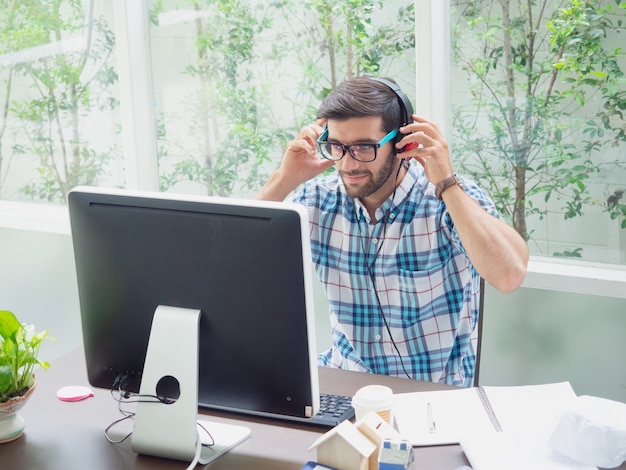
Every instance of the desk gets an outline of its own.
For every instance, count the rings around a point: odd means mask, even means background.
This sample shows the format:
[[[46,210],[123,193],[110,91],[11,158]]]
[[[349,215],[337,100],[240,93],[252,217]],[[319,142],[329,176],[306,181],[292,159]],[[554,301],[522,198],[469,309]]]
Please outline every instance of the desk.
[[[187,463],[141,455],[132,452],[129,440],[117,445],[108,443],[103,434],[104,429],[120,416],[108,390],[94,389],[95,396],[80,402],[61,402],[56,397],[56,390],[65,385],[88,385],[83,353],[79,348],[53,361],[50,370],[37,372],[37,389],[20,413],[26,420],[25,434],[16,441],[0,445],[0,468],[13,470],[32,469],[88,469],[93,470],[148,469],[186,469]],[[246,425],[252,429],[251,437],[223,456],[203,468],[212,469],[299,470],[305,462],[316,458],[316,451],[306,451],[325,429],[291,422],[202,410],[203,419]],[[387,384],[396,392],[442,389],[447,386],[398,378],[324,368],[320,368],[320,390],[329,393],[352,395],[362,386],[373,383]],[[467,463],[459,445],[432,448],[416,449],[417,468],[452,470]]]
[[[186,469],[187,463],[135,454],[131,449],[129,441],[116,445],[108,443],[103,434],[104,429],[120,416],[108,390],[94,389],[95,396],[80,402],[61,402],[56,397],[56,390],[65,385],[88,385],[82,350],[75,350],[54,361],[50,370],[37,372],[37,389],[27,404],[20,412],[27,422],[24,436],[13,442],[0,445],[0,462],[3,469],[19,470],[26,469],[88,469],[92,470],[151,469]],[[202,412],[203,419],[246,425],[253,431],[250,438],[217,460],[202,468],[211,469],[299,470],[305,462],[316,458],[316,452],[306,450],[325,430],[301,424],[221,412]],[[448,386],[393,377],[319,368],[321,392],[352,395],[362,386],[373,383],[388,385],[396,392],[424,391],[452,388]],[[453,470],[468,463],[460,447],[455,445],[414,449],[417,469],[440,470]],[[626,463],[618,468],[626,470]]]

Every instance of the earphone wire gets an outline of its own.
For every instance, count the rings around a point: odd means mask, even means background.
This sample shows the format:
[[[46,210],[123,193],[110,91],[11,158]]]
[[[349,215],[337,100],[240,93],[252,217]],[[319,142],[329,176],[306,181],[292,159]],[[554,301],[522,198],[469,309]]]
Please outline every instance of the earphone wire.
[[[391,208],[386,211],[383,220],[383,231],[381,241],[371,262],[363,244],[363,238],[361,231],[360,216],[358,221],[359,235],[361,249],[365,258],[365,264],[381,316],[385,327],[401,365],[403,371],[407,378],[412,379],[405,366],[402,356],[394,339],[384,311],[376,285],[376,280],[372,268],[382,250],[384,244],[386,239],[387,225],[389,221]],[[394,190],[391,197],[391,204],[394,204],[397,186],[397,180],[405,160],[401,160],[399,167],[396,173],[394,184]]]
[[[105,437],[110,444],[119,444],[127,440],[133,433],[132,431],[123,436],[119,439],[113,439],[110,435],[111,429],[121,422],[129,419],[133,419],[137,413],[124,409],[122,405],[128,403],[155,403],[169,405],[176,401],[159,395],[153,395],[139,394],[127,391],[120,388],[112,388],[110,391],[113,400],[117,402],[118,410],[123,417],[116,420],[111,423],[105,428],[104,433]],[[195,422],[197,427],[196,432],[197,437],[193,459],[188,466],[186,470],[192,470],[199,462],[201,455],[202,448],[208,448],[215,445],[215,440],[209,430],[199,421]],[[206,444],[201,441],[201,430],[209,437],[211,442]],[[117,378],[115,383],[119,382]],[[115,393],[119,394],[117,397]]]

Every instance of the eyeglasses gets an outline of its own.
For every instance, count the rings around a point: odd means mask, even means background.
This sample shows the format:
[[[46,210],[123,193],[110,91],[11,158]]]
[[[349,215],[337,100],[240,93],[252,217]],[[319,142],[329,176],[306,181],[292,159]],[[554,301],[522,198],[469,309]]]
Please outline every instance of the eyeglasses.
[[[344,145],[339,143],[327,141],[328,135],[328,130],[327,128],[317,141],[317,145],[320,153],[326,159],[334,161],[342,160],[347,150],[355,160],[362,162],[371,162],[375,160],[377,155],[377,149],[395,137],[398,133],[398,129],[392,130],[377,143],[356,143],[348,145]]]

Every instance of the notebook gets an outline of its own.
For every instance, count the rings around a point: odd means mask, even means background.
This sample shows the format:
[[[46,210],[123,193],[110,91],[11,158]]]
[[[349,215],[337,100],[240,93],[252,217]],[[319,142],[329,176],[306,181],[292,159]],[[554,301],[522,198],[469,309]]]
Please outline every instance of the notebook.
[[[417,392],[394,394],[394,414],[397,428],[401,435],[415,446],[458,444],[463,435],[488,435],[495,432],[505,431],[530,434],[546,441],[554,426],[558,411],[562,409],[563,405],[577,396],[568,382],[525,386],[488,386],[426,392]]]
[[[549,438],[564,407],[577,396],[568,382],[550,384],[508,387],[479,387],[430,392],[415,392],[395,395],[394,414],[398,431],[415,446],[454,444],[459,443],[474,470],[535,470],[598,470],[594,467],[583,465],[555,451],[547,444]]]

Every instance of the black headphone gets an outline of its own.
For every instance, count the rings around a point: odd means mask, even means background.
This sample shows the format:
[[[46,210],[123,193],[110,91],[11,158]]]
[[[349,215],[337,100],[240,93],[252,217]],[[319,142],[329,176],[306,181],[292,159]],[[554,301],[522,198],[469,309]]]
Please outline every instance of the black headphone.
[[[393,91],[397,98],[401,108],[403,115],[403,121],[402,126],[406,125],[412,121],[412,116],[414,112],[411,102],[407,96],[400,88],[398,85],[391,81],[383,78],[375,77],[369,77],[373,80],[385,85]]]
[[[407,96],[396,83],[384,78],[376,77],[369,77],[369,78],[386,86],[393,91],[396,96],[401,109],[403,118],[402,121],[402,127],[413,121],[412,116],[414,112],[412,104]],[[398,133],[394,140],[395,143],[401,140],[405,135]],[[409,144],[401,150],[404,151],[413,148],[414,144]]]

